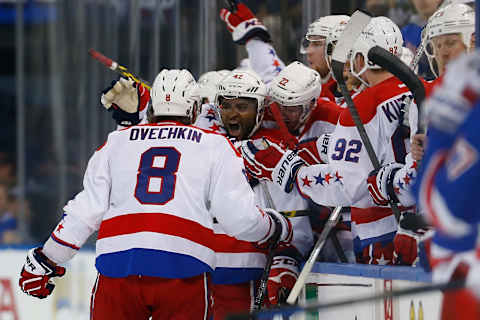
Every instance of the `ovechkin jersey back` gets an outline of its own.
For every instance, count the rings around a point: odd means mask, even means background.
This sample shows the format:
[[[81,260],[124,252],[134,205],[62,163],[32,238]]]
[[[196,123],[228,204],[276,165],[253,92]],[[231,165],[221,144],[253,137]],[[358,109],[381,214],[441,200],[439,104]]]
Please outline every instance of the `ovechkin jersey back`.
[[[90,160],[84,179],[84,190],[66,205],[64,209],[67,215],[74,215],[98,231],[96,247],[96,266],[100,274],[112,277],[124,277],[130,275],[145,275],[169,278],[185,278],[212,271],[216,265],[215,251],[217,245],[213,230],[213,216],[217,219],[227,233],[247,241],[257,241],[266,237],[271,223],[268,216],[256,207],[253,194],[244,174],[242,158],[224,136],[174,122],[162,122],[157,124],[141,125],[110,133],[105,144],[97,150]]]

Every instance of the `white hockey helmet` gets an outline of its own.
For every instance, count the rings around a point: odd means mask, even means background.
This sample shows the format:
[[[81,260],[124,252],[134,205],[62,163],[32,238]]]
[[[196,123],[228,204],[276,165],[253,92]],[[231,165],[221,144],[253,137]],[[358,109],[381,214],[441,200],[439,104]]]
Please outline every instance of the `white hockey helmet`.
[[[331,59],[333,52],[334,49],[337,42],[342,35],[350,19],[350,17],[346,16],[340,16],[345,18],[336,23],[331,29],[326,39],[325,52],[325,57],[329,68],[331,71]]]
[[[198,90],[201,102],[206,98],[208,99],[210,103],[213,103],[215,100],[217,88],[218,83],[227,75],[231,72],[228,70],[221,70],[217,71],[210,71],[205,73],[201,75],[197,83],[198,85]]]
[[[432,39],[438,36],[450,34],[460,34],[462,41],[467,49],[469,51],[471,38],[475,31],[475,11],[469,6],[462,3],[453,3],[435,12],[429,19],[426,28],[427,44],[424,50],[429,62],[432,72],[438,77],[434,64],[435,53]]]
[[[251,137],[256,130],[260,127],[263,118],[265,106],[265,101],[267,94],[267,89],[265,85],[258,74],[251,70],[234,70],[220,81],[217,87],[217,92],[215,100],[215,105],[220,106],[221,99],[251,98],[256,99],[257,103],[256,123],[247,137]]]
[[[302,106],[302,113],[300,117],[300,125],[304,123],[308,118],[312,111],[311,102],[316,100],[319,96],[321,92],[321,78],[318,72],[306,66],[300,62],[294,61],[287,66],[269,83],[268,90],[269,99],[283,106]]]
[[[361,79],[361,75],[368,69],[380,69],[382,68],[368,59],[368,51],[373,47],[378,45],[379,46],[393,54],[399,57],[401,53],[403,44],[403,38],[400,29],[393,21],[386,17],[374,17],[365,28],[359,37],[355,42],[352,49],[352,53],[350,57],[350,65],[351,73],[363,83],[367,86],[370,86],[367,82]],[[355,71],[354,64],[357,54],[363,56],[365,63],[364,67],[358,72]]]
[[[329,15],[327,16],[321,17],[317,19],[308,26],[307,32],[305,36],[306,43],[302,43],[302,45],[300,49],[300,53],[305,54],[307,53],[306,49],[307,49],[309,41],[320,41],[316,38],[319,36],[322,37],[327,38],[333,26],[342,21],[347,20],[348,22],[349,16],[345,15]]]
[[[163,69],[156,77],[153,84],[151,92],[152,109],[151,111],[153,116],[177,116],[193,118],[195,110],[194,109],[195,105],[199,98],[197,85],[195,79],[189,71],[184,69],[180,70],[175,69],[171,70]]]

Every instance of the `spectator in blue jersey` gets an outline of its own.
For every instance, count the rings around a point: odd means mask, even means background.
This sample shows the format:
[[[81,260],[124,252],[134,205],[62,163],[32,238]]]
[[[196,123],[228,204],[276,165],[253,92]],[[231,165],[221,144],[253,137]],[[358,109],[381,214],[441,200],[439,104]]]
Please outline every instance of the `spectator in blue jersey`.
[[[417,14],[411,16],[409,23],[404,26],[401,30],[404,41],[404,45],[410,49],[414,54],[421,41],[422,28],[424,27],[429,19],[437,9],[442,2],[442,0],[411,0],[416,10]],[[419,63],[419,75],[420,75],[427,79],[433,78],[433,74],[431,72],[425,55],[423,55]]]
[[[0,184],[0,244],[10,244],[18,242],[17,227],[17,220],[13,213],[9,209],[9,205],[10,201],[8,193],[8,187],[4,184]]]

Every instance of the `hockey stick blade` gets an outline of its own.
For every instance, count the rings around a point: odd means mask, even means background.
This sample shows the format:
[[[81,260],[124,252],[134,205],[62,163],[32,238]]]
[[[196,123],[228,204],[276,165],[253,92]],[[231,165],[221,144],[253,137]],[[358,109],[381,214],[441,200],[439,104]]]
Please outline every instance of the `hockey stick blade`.
[[[233,315],[226,318],[232,320],[261,319],[271,319],[273,316],[281,314],[285,316],[289,316],[299,312],[312,312],[324,309],[346,306],[359,303],[371,302],[392,297],[400,297],[436,291],[449,291],[458,290],[464,288],[466,283],[465,280],[457,280],[450,282],[437,284],[433,284],[400,290],[358,298],[344,300],[328,303],[321,303],[317,302],[307,304],[303,306],[293,306],[277,307],[256,312]]]
[[[425,99],[425,88],[422,82],[410,68],[397,57],[380,46],[375,46],[368,51],[368,59],[391,73],[405,84],[410,89],[417,104],[418,111],[418,128],[417,133],[425,133],[422,108],[422,104]]]
[[[332,61],[338,61],[344,63],[346,62],[348,54],[352,48],[354,42],[358,38],[365,27],[367,26],[371,19],[371,17],[366,11],[356,10],[352,15],[342,35],[338,41],[332,54]],[[338,81],[334,74],[335,79]],[[343,74],[343,68],[342,70],[342,76]]]

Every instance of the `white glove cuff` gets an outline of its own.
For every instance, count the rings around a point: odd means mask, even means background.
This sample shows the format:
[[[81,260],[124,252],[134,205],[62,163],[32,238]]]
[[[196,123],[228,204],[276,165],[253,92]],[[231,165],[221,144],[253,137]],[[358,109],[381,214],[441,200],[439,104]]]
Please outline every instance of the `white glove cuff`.
[[[304,164],[304,162],[294,151],[287,150],[282,157],[275,167],[272,173],[272,177],[273,183],[280,187],[282,190],[286,190],[286,186],[290,183],[295,182],[295,178],[293,175],[297,172],[293,172],[293,170],[296,166]]]
[[[236,26],[233,30],[232,35],[233,41],[237,41],[241,39],[249,32],[253,29],[262,29],[266,31],[267,31],[267,29],[257,18],[253,18],[242,22]]]

